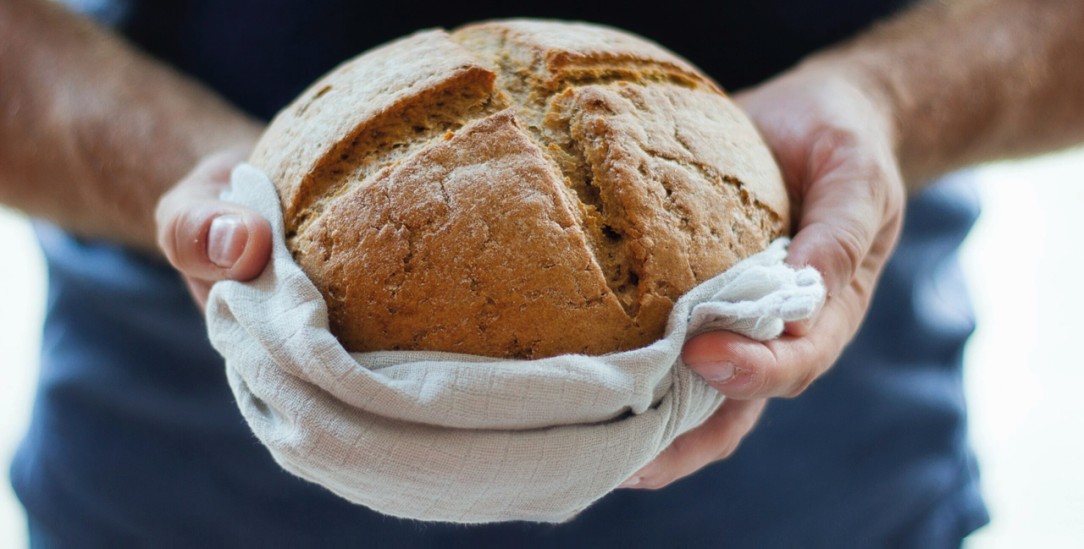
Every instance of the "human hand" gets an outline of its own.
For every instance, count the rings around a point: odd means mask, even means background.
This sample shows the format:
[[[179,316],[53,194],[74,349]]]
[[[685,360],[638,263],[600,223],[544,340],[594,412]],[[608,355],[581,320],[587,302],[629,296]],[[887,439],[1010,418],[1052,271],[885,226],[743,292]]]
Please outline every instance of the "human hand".
[[[796,231],[789,249],[787,263],[797,266],[812,265],[823,275],[828,297],[824,306],[811,320],[788,324],[783,337],[761,343],[730,332],[705,333],[686,342],[682,361],[728,398],[718,411],[700,426],[680,436],[652,462],[633,475],[622,487],[661,488],[731,454],[754,425],[769,397],[797,397],[835,362],[860,326],[881,271],[899,237],[905,194],[895,151],[894,115],[888,106],[856,69],[844,65],[812,62],[799,67],[736,97],[760,130],[780,166],[796,211]]]
[[[185,177],[160,198],[156,209],[157,243],[171,264],[182,273],[191,293],[201,309],[205,306],[211,285],[220,279],[248,280],[260,275],[271,256],[271,229],[269,223],[255,211],[219,199],[220,193],[228,186],[232,168],[247,158],[247,150],[231,149],[207,156]]]

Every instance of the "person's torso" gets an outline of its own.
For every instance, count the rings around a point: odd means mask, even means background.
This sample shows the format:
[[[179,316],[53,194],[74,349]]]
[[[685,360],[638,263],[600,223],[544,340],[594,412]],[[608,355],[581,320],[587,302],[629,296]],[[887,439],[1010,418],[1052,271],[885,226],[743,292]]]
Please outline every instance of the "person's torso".
[[[245,0],[160,0],[155,2],[130,0],[67,0],[71,3],[98,5],[97,12],[140,47],[210,85],[238,105],[261,118],[269,118],[310,83],[337,64],[369,48],[421,29],[435,27],[452,28],[474,21],[510,17],[538,17],[602,23],[631,31],[662,44],[691,61],[731,91],[763,81],[811,52],[848,37],[907,4],[908,0],[836,0],[813,2],[802,0],[721,1],[677,0],[649,7],[619,0],[551,0],[535,3],[518,0],[477,0],[414,2],[362,2],[347,0],[314,0],[306,2]]]
[[[226,385],[222,362],[208,345],[200,317],[178,276],[161,263],[108,244],[81,241],[47,226],[39,230],[50,267],[50,289],[41,380],[34,422],[13,467],[13,479],[32,519],[63,542],[67,534],[101,542],[164,541],[218,545],[496,545],[745,545],[759,546],[806,540],[815,545],[880,539],[972,481],[959,388],[959,353],[972,325],[953,262],[953,252],[977,213],[973,197],[960,185],[936,189],[912,203],[900,252],[888,267],[866,326],[838,365],[799,399],[771,403],[763,419],[734,457],[660,492],[618,491],[563,527],[511,524],[472,528],[417,524],[381,517],[281,471],[244,425]],[[418,29],[507,16],[534,16],[599,22],[635,31],[687,57],[730,90],[760,82],[817,49],[847,37],[906,3],[899,0],[861,1],[670,2],[650,10],[623,2],[404,2],[207,0],[191,1],[71,1],[109,21],[143,49],[204,82],[254,115],[267,119],[323,72],[366,49]]]

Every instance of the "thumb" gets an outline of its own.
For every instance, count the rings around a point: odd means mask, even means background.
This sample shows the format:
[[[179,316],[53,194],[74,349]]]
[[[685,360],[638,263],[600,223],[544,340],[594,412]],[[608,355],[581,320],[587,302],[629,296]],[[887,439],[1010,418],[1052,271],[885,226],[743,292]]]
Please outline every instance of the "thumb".
[[[255,211],[219,200],[219,194],[228,184],[229,171],[236,162],[229,154],[219,154],[208,158],[160,199],[156,213],[158,244],[171,264],[189,278],[211,282],[224,279],[247,280],[259,275],[268,262],[271,249],[271,229],[269,223]]]

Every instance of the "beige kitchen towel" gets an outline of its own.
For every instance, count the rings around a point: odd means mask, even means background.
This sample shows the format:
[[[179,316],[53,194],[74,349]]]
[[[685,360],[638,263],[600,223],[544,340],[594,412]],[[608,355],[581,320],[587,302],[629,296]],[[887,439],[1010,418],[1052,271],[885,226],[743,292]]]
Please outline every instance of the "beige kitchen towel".
[[[824,299],[823,283],[814,269],[796,270],[784,265],[784,240],[692,290],[675,305],[664,338],[645,348],[597,357],[566,355],[537,360],[508,360],[435,352],[347,352],[328,330],[328,316],[321,294],[295,263],[285,245],[280,203],[272,183],[258,170],[243,164],[233,172],[232,187],[223,198],[257,209],[271,221],[275,236],[272,261],[261,277],[249,282],[218,282],[212,290],[207,309],[208,329],[215,348],[225,357],[228,379],[244,418],[280,466],[347,499],[386,514],[422,520],[467,523],[517,520],[563,522],[611,491],[668,446],[674,438],[704,421],[723,401],[720,395],[679,361],[680,347],[690,334],[709,329],[730,329],[761,340],[779,336],[785,321],[808,318]]]

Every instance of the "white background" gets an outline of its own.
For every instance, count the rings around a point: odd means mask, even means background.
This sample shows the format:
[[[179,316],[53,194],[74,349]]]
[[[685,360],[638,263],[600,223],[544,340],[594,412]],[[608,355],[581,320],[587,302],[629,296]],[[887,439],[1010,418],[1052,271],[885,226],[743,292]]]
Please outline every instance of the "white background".
[[[964,258],[981,324],[969,347],[967,377],[974,441],[980,455],[984,486],[994,522],[969,540],[970,548],[1061,547],[1078,546],[1084,539],[1084,463],[1084,363],[1079,354],[1084,337],[1084,253],[1078,234],[1084,211],[1084,152],[1077,151],[1020,163],[995,165],[982,170],[984,214],[965,245]],[[33,396],[44,289],[44,267],[26,221],[10,211],[0,211],[0,369],[0,464],[4,464],[4,482],[0,482],[0,548],[25,546],[24,516],[6,481],[6,466],[27,422]]]

